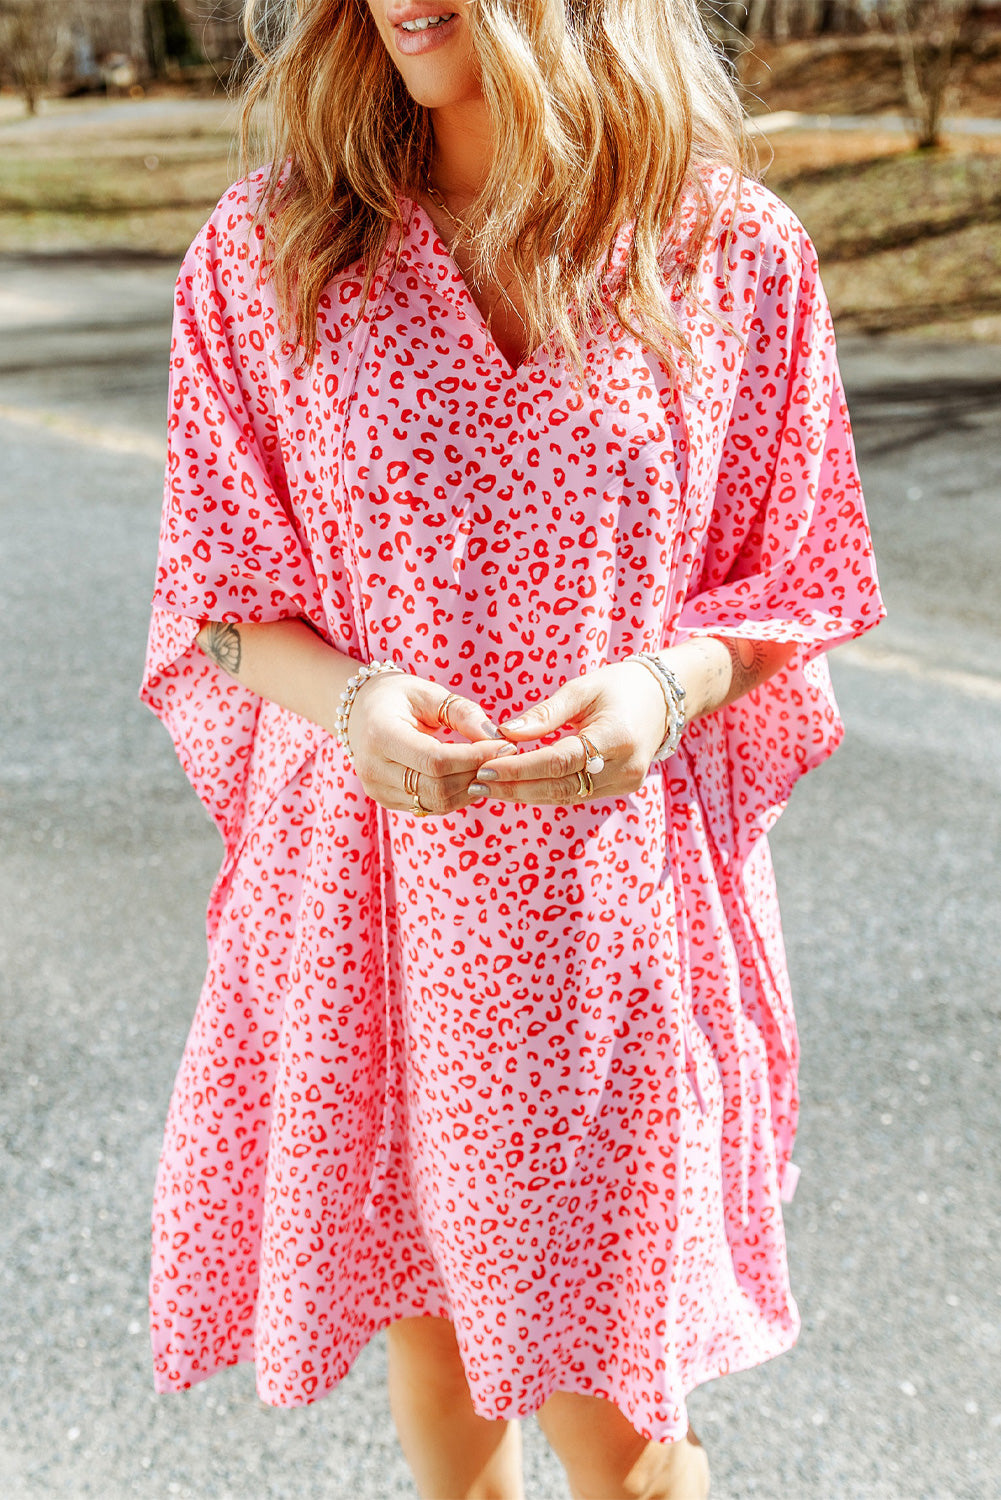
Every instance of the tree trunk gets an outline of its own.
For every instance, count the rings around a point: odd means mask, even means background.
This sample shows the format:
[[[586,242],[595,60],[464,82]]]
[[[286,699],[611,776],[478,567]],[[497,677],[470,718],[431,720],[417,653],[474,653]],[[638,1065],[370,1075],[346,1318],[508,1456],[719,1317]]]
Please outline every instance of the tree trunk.
[[[791,28],[791,0],[773,0],[773,38],[778,43],[783,43],[789,39]]]
[[[18,92],[24,101],[28,115],[36,115],[43,87],[47,79],[55,44],[59,18],[59,6],[52,0],[25,0],[14,12],[5,34],[6,62]]]
[[[972,9],[972,0],[894,0],[892,12],[907,106],[915,127],[915,143],[919,149],[930,149],[941,145],[941,127],[957,45],[966,19]]]
[[[145,0],[130,0],[129,12],[130,26],[130,53],[135,69],[135,76],[141,79],[149,76],[149,57],[147,41],[146,10]]]
[[[746,32],[751,41],[760,35],[764,27],[768,4],[768,0],[750,0],[746,25]]]

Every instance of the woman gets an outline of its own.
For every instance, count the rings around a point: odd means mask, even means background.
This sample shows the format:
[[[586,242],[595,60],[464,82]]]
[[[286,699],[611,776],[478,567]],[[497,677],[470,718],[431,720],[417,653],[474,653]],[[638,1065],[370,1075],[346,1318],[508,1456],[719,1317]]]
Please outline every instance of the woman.
[[[178,276],[160,561],[143,696],[164,721],[227,846],[209,910],[210,967],[172,1099],[156,1190],[151,1306],[158,1390],[183,1388],[240,1359],[256,1361],[259,1395],[275,1406],[309,1402],[331,1391],[375,1332],[388,1329],[390,1400],[403,1449],[424,1498],[521,1496],[518,1418],[535,1414],[579,1498],[704,1496],[709,1468],[683,1399],[696,1384],[768,1359],[794,1344],[801,1324],[787,1276],[781,1205],[794,1190],[798,1050],[766,835],[797,778],[836,748],[842,729],[822,652],[878,623],[883,613],[826,306],[810,241],[787,208],[745,175],[739,105],[691,1],[467,1],[428,26],[434,0],[321,1],[265,11],[246,108],[268,96],[275,120],[272,164],[231,188],[191,247]]]

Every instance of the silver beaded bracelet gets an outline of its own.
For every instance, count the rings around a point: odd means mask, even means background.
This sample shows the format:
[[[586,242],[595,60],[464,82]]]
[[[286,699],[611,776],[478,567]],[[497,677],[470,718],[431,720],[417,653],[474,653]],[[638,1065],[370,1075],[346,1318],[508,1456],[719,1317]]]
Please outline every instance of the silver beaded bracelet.
[[[336,707],[334,732],[339,744],[347,751],[349,756],[352,754],[347,732],[348,718],[353,701],[362,683],[370,677],[387,670],[401,672],[406,671],[396,663],[388,660],[380,662],[373,662],[361,667],[349,680],[339,699]]]
[[[664,739],[652,758],[654,762],[664,759],[676,752],[687,721],[684,708],[685,689],[676,675],[661,659],[657,654],[649,651],[639,651],[622,659],[641,662],[658,682],[664,695],[667,718],[667,731]]]

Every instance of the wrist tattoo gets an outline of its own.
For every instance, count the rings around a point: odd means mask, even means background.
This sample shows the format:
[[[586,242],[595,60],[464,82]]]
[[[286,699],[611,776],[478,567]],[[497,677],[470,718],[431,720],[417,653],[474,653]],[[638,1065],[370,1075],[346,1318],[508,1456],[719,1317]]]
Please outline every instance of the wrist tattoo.
[[[198,643],[203,651],[225,671],[235,676],[239,671],[242,652],[239,632],[233,624],[210,622],[199,636]]]

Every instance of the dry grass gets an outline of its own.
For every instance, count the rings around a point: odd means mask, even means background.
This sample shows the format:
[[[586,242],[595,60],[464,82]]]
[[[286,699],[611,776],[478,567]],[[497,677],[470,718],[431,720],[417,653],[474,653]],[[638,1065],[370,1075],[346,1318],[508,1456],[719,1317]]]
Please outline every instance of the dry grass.
[[[791,110],[813,114],[870,114],[878,112],[902,112],[905,107],[895,42],[891,36],[865,35],[853,38],[832,37],[787,43],[779,47],[760,40],[755,51],[742,58],[741,77],[752,112]],[[997,116],[1001,103],[1001,30],[987,23],[975,38],[960,50],[952,81],[950,110],[967,115]]]
[[[870,332],[937,329],[958,336],[996,338],[1001,302],[1001,140],[957,137],[940,152],[912,152],[903,137],[861,131],[797,133],[775,137],[775,155],[765,179],[798,213],[818,248],[826,286],[840,329]]]
[[[75,130],[68,116],[65,125],[58,119],[44,131],[7,126],[0,133],[0,252],[15,253],[23,251],[133,253],[179,258],[238,169],[230,131],[182,121],[175,127],[136,135],[116,121],[104,129],[90,121]]]

